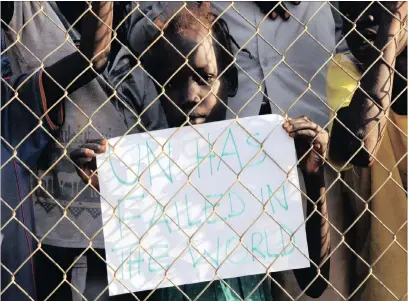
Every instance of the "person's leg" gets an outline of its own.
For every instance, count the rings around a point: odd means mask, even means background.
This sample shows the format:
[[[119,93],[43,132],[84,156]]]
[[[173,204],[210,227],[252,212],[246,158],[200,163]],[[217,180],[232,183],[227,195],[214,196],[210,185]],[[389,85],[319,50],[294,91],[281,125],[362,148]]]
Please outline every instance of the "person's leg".
[[[109,293],[107,288],[108,284],[107,275],[107,270],[105,262],[99,256],[105,259],[105,253],[103,249],[97,249],[93,250],[89,249],[86,254],[87,260],[87,268],[86,285],[84,295],[88,300],[109,301]]]
[[[71,301],[72,299],[71,286],[65,282],[63,282],[64,278],[64,272],[56,266],[56,262],[65,272],[73,262],[75,258],[82,251],[79,249],[65,248],[55,247],[47,245],[42,245],[41,249],[52,258],[55,262],[51,261],[46,255],[41,252],[37,252],[35,255],[35,272],[38,301],[48,300],[49,301]],[[70,281],[71,277],[71,269],[67,273],[67,280]]]

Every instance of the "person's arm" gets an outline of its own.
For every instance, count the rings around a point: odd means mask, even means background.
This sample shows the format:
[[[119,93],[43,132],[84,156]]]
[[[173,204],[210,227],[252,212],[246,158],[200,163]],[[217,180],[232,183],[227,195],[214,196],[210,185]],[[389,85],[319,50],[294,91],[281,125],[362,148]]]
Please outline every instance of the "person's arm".
[[[50,66],[45,68],[45,71],[41,77],[42,84],[46,101],[45,111],[53,107],[61,98],[65,92],[55,82],[67,90],[68,94],[73,92],[88,83],[96,77],[98,73],[102,73],[106,65],[108,58],[112,36],[112,30],[111,30],[113,15],[113,2],[92,2],[90,5],[94,14],[88,11],[82,20],[82,31],[79,51],[73,53],[67,56]],[[58,120],[58,110],[50,110],[51,120]],[[92,69],[90,67],[92,62]]]
[[[324,292],[328,285],[326,281],[321,277],[315,278],[318,274],[318,269],[313,265],[316,264],[320,269],[320,274],[327,280],[329,280],[330,264],[328,257],[330,253],[330,230],[328,220],[328,214],[326,198],[326,191],[323,171],[321,170],[317,175],[304,175],[304,180],[306,188],[306,192],[309,199],[307,203],[307,217],[311,216],[306,223],[306,232],[309,251],[309,257],[311,261],[311,267],[304,269],[293,270],[301,290],[305,290],[308,286],[306,293],[309,297],[318,298]],[[315,202],[315,205],[311,202]]]
[[[330,142],[330,158],[335,162],[346,162],[352,157],[351,163],[357,166],[367,167],[371,165],[374,161],[375,154],[383,136],[391,103],[392,91],[394,76],[394,71],[396,58],[400,50],[407,45],[405,39],[405,43],[399,39],[402,26],[399,20],[393,17],[387,12],[383,12],[376,40],[374,45],[379,49],[384,49],[382,59],[378,60],[373,66],[369,68],[363,77],[360,82],[360,88],[355,91],[349,106],[341,109],[337,112],[337,118],[344,126],[336,120],[333,123]],[[395,9],[396,15],[401,19],[406,19],[406,2],[398,4],[399,9]],[[368,60],[374,61],[373,56],[378,57],[378,52],[367,53]]]
[[[1,135],[7,145],[13,148],[19,145],[17,149],[19,159],[23,161],[30,166],[35,163],[38,156],[49,141],[50,137],[43,129],[55,130],[62,121],[61,110],[54,110],[47,112],[63,95],[62,90],[54,83],[53,79],[57,81],[61,86],[65,87],[88,67],[90,63],[78,52],[76,52],[45,68],[46,73],[41,71],[32,75],[28,74],[16,74],[7,79],[2,79],[1,86],[2,95],[1,100]],[[85,33],[82,37],[80,49],[87,58],[91,59],[97,72],[103,71],[109,47],[111,33],[101,21],[88,14],[83,23]],[[112,15],[111,2],[92,3],[95,14],[110,25]],[[68,88],[68,93],[77,89],[88,82],[97,75],[93,71],[88,71]],[[45,112],[43,127],[39,127],[39,119]],[[30,145],[31,152],[23,152],[24,144]],[[52,80],[47,74],[51,74]],[[58,108],[63,108],[59,104]]]
[[[310,297],[317,298],[325,291],[328,285],[326,281],[322,278],[329,279],[330,265],[328,258],[330,251],[330,231],[328,220],[328,213],[326,199],[326,192],[323,167],[324,161],[326,155],[328,140],[328,133],[306,117],[301,117],[294,119],[290,119],[282,125],[284,128],[295,141],[298,158],[306,157],[299,163],[303,175],[306,188],[307,199],[307,211],[306,232],[311,266],[307,268],[294,270],[294,274],[301,289]],[[319,269],[315,265],[319,267],[321,276],[318,276]],[[313,148],[309,150],[312,144]]]

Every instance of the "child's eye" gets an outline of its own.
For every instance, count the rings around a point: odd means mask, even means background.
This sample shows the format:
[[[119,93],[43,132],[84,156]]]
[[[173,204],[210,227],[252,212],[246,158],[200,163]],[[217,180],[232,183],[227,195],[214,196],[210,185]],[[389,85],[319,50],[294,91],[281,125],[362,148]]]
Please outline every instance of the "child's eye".
[[[213,84],[216,78],[214,77],[216,76],[210,75],[205,75],[200,78],[197,78],[197,82],[201,85],[209,85]]]
[[[212,75],[208,75],[206,80],[208,84],[210,84],[214,83],[214,82],[216,79],[216,77]]]

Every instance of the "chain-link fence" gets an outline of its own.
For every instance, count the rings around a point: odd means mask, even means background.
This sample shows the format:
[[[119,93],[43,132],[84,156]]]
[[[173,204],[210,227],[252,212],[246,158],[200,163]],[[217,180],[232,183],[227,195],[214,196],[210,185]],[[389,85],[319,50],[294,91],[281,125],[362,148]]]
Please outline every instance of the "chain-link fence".
[[[105,300],[114,285],[127,295],[117,295],[118,300],[250,300],[305,300],[318,297],[323,300],[407,300],[407,224],[406,73],[406,2],[286,2],[171,2],[99,3],[9,2],[2,5],[2,174],[2,293],[6,300]],[[298,160],[294,166],[282,167],[267,150],[267,139],[280,129],[277,123],[264,134],[254,133],[243,117],[271,114],[284,116],[286,129],[297,142]],[[187,245],[167,264],[143,243],[164,218],[167,225],[183,234]],[[200,231],[215,217],[225,230],[233,233],[236,243],[221,260],[212,258],[198,246]],[[305,220],[290,231],[269,207],[289,186],[302,196]],[[253,226],[265,218],[277,224],[282,238],[281,249],[267,260],[269,250],[263,253],[256,247],[246,244],[245,237]],[[190,189],[207,204],[208,214],[185,229],[170,211],[182,190]],[[172,274],[182,254],[194,254],[203,259],[205,268],[211,270],[211,280],[200,284],[180,285]],[[235,185],[240,186],[255,209],[247,214],[248,224],[238,230],[219,210],[221,202],[232,195]],[[210,160],[217,160],[235,179],[218,195],[211,195],[193,179]],[[193,166],[182,166],[171,151],[170,142],[182,139],[187,127],[208,149]],[[151,169],[154,164],[166,176],[161,159],[184,176],[183,184],[164,196],[157,196],[152,186],[145,185],[142,179],[147,176],[153,184]],[[284,177],[274,189],[247,186],[244,173],[262,157]],[[221,279],[223,270],[240,247],[263,269],[263,275]],[[236,169],[226,157],[233,154],[220,145],[234,127],[247,136],[246,143],[255,149],[250,158]],[[126,215],[125,200],[134,197],[138,189],[151,198],[153,215],[143,232],[135,227],[136,216]],[[127,175],[116,175],[119,189],[126,187],[116,205],[106,198],[102,179],[97,180],[100,164],[115,164],[125,169]],[[128,136],[144,132],[156,148],[145,150],[145,158],[136,164],[124,153],[115,151]],[[115,267],[104,248],[104,239],[114,229],[137,243],[121,252],[121,263]],[[142,294],[127,285],[138,272],[131,270],[131,265],[144,263],[161,276]],[[288,254],[288,249],[309,261],[311,267],[304,272],[281,271],[275,265]],[[226,120],[222,129],[210,138],[199,123]],[[309,247],[305,250],[296,239],[305,229]],[[105,160],[96,167],[95,155],[106,151]],[[154,131],[173,128],[165,138]],[[292,179],[299,165],[300,185]],[[101,139],[115,138],[106,145]],[[194,153],[198,144],[187,148]],[[159,288],[166,283],[174,289]]]

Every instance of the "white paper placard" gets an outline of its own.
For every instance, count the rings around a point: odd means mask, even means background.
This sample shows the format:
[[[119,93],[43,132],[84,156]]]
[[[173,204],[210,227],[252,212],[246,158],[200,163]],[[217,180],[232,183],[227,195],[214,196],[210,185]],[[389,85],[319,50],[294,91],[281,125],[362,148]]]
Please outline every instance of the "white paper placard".
[[[97,156],[106,254],[110,295],[114,295],[145,290],[212,280],[218,267],[218,274],[222,279],[265,273],[267,268],[272,264],[270,271],[278,271],[309,267],[308,254],[303,212],[296,165],[297,159],[293,141],[281,127],[282,117],[278,115],[266,115],[239,119],[239,123],[230,120],[176,129],[169,129],[110,139],[108,153]],[[290,244],[290,236],[293,232],[294,244]],[[212,147],[207,141],[213,145],[215,154],[210,151]],[[241,235],[243,246],[239,244]],[[260,151],[262,142],[264,149]]]

